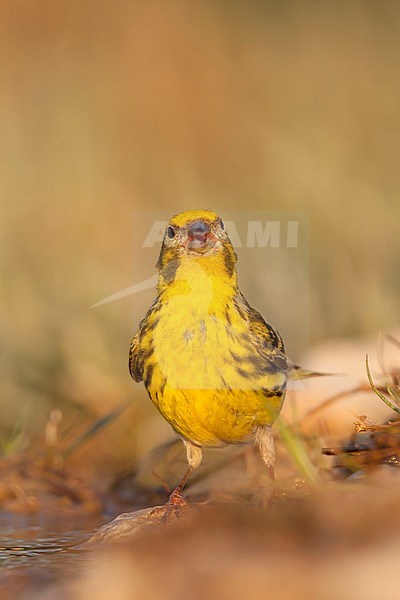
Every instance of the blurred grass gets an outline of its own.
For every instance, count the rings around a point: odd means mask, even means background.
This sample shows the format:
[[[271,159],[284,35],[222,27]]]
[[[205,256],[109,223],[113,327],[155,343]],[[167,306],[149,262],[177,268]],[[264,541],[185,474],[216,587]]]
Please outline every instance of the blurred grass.
[[[116,453],[134,454],[166,437],[170,429],[152,409],[141,387],[132,388],[126,365],[129,339],[154,296],[151,290],[93,310],[88,307],[102,298],[136,282],[143,258],[132,252],[132,237],[145,237],[136,211],[146,209],[172,211],[205,205],[221,209],[302,210],[310,217],[311,339],[373,331],[398,322],[399,267],[399,116],[400,74],[399,65],[400,7],[397,1],[279,2],[143,2],[3,0],[0,35],[1,72],[0,145],[2,217],[0,223],[2,288],[0,409],[3,431],[12,430],[28,403],[34,407],[31,427],[42,427],[52,406],[60,406],[73,419],[84,406],[89,415],[110,409],[131,390],[138,398],[135,417],[110,428],[96,450],[112,462]],[[291,273],[258,273],[250,260],[238,263],[249,300],[282,330],[290,348],[299,354],[310,337],[302,335],[291,293],[281,297]]]
[[[391,381],[386,381],[386,395],[379,390],[375,384],[372,377],[369,365],[368,356],[367,354],[366,359],[366,367],[368,378],[370,384],[372,389],[379,398],[389,406],[392,410],[398,414],[400,414],[400,389],[398,383],[398,379],[396,383],[392,383]],[[393,405],[392,399],[395,403]],[[397,373],[399,371],[397,368]]]

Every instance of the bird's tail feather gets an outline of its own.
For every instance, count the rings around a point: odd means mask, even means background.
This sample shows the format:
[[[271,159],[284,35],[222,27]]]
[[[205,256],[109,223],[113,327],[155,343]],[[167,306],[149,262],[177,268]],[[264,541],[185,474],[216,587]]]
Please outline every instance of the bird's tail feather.
[[[301,366],[293,364],[289,364],[288,375],[289,380],[297,380],[316,377],[325,376],[331,376],[337,374],[331,373],[326,373],[314,371],[302,368]]]

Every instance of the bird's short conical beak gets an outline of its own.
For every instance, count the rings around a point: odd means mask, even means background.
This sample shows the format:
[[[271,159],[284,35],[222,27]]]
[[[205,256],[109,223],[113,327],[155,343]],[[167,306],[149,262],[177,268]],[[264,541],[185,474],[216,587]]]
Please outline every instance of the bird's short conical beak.
[[[209,236],[211,232],[210,228],[208,224],[201,220],[197,220],[191,224],[187,231],[188,241],[188,248],[195,250],[200,252],[208,247],[210,241]]]

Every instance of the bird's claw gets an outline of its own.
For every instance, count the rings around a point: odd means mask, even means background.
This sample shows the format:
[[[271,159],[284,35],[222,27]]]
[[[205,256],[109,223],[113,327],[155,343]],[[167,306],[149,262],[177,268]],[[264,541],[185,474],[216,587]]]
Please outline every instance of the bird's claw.
[[[188,505],[188,499],[183,496],[181,489],[175,489],[171,494],[167,502],[164,506],[164,514],[162,520],[165,524],[169,521],[172,516],[178,518],[182,516],[183,509]]]

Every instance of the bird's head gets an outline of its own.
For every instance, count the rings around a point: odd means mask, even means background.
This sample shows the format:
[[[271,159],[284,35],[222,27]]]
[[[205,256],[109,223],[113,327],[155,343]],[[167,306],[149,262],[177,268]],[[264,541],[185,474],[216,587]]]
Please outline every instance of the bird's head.
[[[221,263],[227,272],[232,275],[237,257],[232,244],[227,234],[223,220],[212,210],[190,210],[175,215],[167,225],[164,236],[160,256],[156,266],[161,271],[168,269],[176,271],[181,261],[199,260],[203,263],[208,259],[216,259],[216,264]]]

